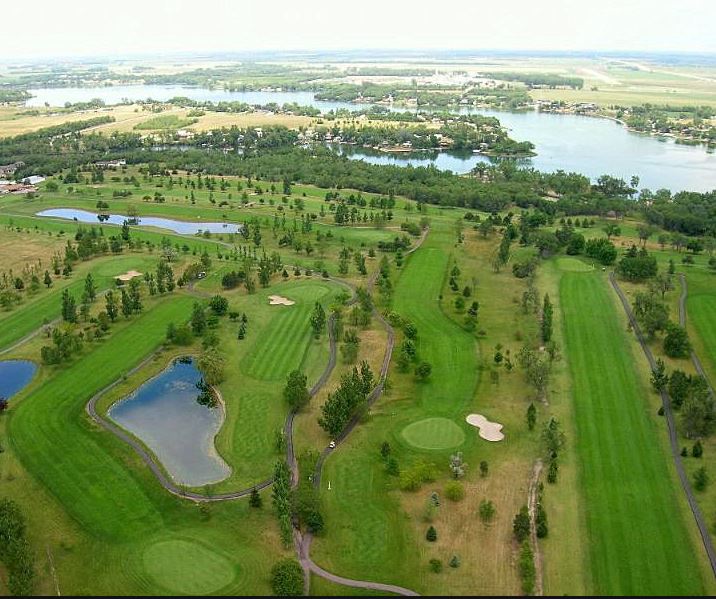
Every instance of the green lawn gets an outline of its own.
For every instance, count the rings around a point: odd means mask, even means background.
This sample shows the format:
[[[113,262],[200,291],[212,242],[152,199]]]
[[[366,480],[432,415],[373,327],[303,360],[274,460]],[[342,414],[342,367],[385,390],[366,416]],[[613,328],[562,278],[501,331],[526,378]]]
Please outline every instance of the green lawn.
[[[568,451],[578,451],[581,464],[581,476],[588,533],[587,543],[593,576],[593,589],[596,594],[684,595],[703,594],[704,588],[697,553],[704,549],[693,544],[687,526],[688,513],[684,511],[677,495],[681,490],[669,464],[671,459],[658,436],[663,434],[649,412],[646,397],[650,391],[645,381],[641,380],[619,316],[604,279],[596,274],[565,273],[560,284],[560,295],[563,312],[566,348],[573,384],[577,438],[569,441]]]
[[[110,287],[115,276],[133,269],[143,272],[147,268],[155,268],[156,258],[140,254],[123,255],[101,258],[85,263],[80,263],[70,279],[56,279],[51,289],[43,289],[35,296],[11,311],[0,312],[0,349],[10,345],[36,330],[46,323],[61,317],[61,295],[64,289],[68,289],[78,301],[84,289],[84,278],[87,272],[92,272],[96,286],[100,291]]]
[[[183,320],[189,312],[193,299],[183,296],[176,296],[145,313],[68,367],[58,370],[57,374],[18,405],[12,414],[10,425],[10,439],[24,466],[56,496],[71,515],[87,530],[97,535],[118,539],[130,538],[162,525],[162,514],[147,495],[134,474],[109,454],[91,431],[84,414],[84,406],[91,396],[129,370],[163,340],[168,322]]]

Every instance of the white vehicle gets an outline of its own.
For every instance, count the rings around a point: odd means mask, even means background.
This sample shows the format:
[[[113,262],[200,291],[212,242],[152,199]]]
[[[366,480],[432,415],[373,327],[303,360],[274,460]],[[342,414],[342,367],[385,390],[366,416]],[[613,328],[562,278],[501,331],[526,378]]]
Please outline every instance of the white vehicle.
[[[206,272],[202,271],[196,274],[198,279],[202,279],[206,277]]]
[[[336,446],[336,442],[332,440],[329,444],[329,448],[332,449],[334,449]]]

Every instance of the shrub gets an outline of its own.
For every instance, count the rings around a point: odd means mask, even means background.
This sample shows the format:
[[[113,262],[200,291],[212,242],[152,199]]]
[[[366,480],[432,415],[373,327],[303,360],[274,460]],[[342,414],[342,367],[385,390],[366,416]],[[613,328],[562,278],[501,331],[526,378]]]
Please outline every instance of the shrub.
[[[485,500],[487,499],[481,501],[479,508],[479,516],[482,521],[486,524],[490,522],[493,519],[496,512],[495,506],[491,500]]]
[[[304,589],[304,573],[300,564],[295,559],[285,559],[275,564],[272,569],[271,580],[273,592],[278,596],[299,596],[303,595]]]
[[[460,560],[458,556],[457,555],[453,555],[449,562],[449,566],[452,568],[458,568],[460,565]]]
[[[433,542],[437,541],[437,532],[434,526],[431,525],[428,529],[426,533],[426,540],[429,542]]]
[[[445,495],[450,501],[457,502],[462,500],[465,496],[465,490],[462,484],[456,481],[452,481],[446,485],[444,491]]]
[[[692,455],[694,458],[698,458],[702,457],[703,453],[703,447],[700,441],[698,440],[697,440],[692,449]]]
[[[528,542],[526,540],[522,545],[519,558],[518,566],[520,577],[522,581],[522,589],[525,594],[531,594],[534,590],[536,574],[534,563],[534,558],[532,550]]]
[[[513,533],[516,539],[520,543],[527,539],[530,533],[530,518],[527,506],[523,506],[513,520]]]

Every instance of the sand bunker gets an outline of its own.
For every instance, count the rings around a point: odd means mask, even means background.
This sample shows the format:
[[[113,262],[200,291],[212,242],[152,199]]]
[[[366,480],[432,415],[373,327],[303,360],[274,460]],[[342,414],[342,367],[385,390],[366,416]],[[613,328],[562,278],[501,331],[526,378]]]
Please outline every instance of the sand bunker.
[[[282,296],[272,295],[268,297],[270,305],[281,305],[290,306],[295,304],[295,302]]]
[[[496,442],[504,439],[504,435],[501,431],[503,425],[491,421],[479,414],[471,414],[465,419],[469,424],[480,429],[479,434],[480,437],[486,440]]]
[[[118,276],[116,278],[122,281],[129,281],[134,278],[143,275],[143,273],[133,270],[131,270],[126,273]]]

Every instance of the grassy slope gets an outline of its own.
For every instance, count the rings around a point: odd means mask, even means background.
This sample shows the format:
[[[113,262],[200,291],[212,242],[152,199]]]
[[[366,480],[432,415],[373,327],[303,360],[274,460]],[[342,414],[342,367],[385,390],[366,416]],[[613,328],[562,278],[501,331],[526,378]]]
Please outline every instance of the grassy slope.
[[[633,358],[603,280],[591,274],[565,273],[560,288],[567,348],[573,380],[578,437],[577,444],[582,463],[582,482],[586,500],[588,533],[595,592],[609,594],[701,594],[704,588],[693,552],[701,549],[692,546],[676,495],[680,491],[675,486],[667,465],[669,459],[657,441],[657,431],[647,415],[643,398],[647,391],[635,372]]]

